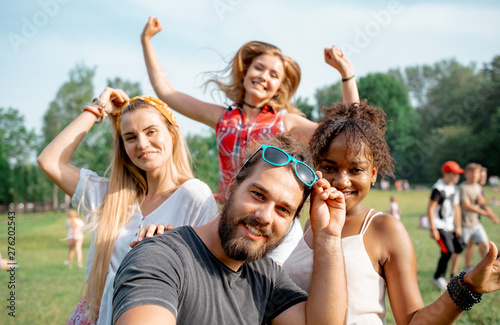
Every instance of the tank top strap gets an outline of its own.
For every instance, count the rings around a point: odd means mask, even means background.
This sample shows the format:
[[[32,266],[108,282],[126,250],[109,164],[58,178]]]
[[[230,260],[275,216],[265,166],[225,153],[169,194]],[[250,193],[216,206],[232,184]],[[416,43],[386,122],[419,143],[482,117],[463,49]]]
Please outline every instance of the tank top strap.
[[[374,214],[371,217],[370,215],[374,210],[375,209],[370,209],[367,214],[365,218],[361,229],[360,234],[364,235],[371,222],[377,215],[381,215],[382,213],[383,212],[378,212]]]

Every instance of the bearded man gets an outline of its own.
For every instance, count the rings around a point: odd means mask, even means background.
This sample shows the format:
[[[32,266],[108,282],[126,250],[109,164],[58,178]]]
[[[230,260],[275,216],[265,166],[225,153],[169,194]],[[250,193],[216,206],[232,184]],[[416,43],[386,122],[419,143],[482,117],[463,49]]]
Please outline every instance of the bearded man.
[[[283,134],[268,140],[249,157],[228,188],[226,203],[218,217],[208,224],[194,228],[187,226],[178,228],[161,235],[145,239],[126,256],[116,276],[113,304],[113,323],[121,324],[344,324],[347,300],[344,265],[341,244],[341,232],[345,219],[345,203],[343,195],[330,186],[328,182],[310,168],[311,160],[308,150],[293,135]],[[312,190],[310,210],[311,224],[314,236],[314,267],[309,295],[293,283],[283,270],[266,255],[281,242],[294,218],[298,218],[301,208]]]

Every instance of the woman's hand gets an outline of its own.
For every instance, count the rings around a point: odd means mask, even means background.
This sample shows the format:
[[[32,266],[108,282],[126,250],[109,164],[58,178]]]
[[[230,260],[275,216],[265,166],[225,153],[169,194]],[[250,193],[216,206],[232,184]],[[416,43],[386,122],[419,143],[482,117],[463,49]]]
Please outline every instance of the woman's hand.
[[[121,89],[114,89],[107,86],[101,94],[100,94],[98,98],[101,103],[105,105],[104,110],[108,115],[115,116],[121,111],[121,108],[125,102],[127,102],[129,99],[128,95]]]
[[[147,40],[151,40],[152,37],[162,30],[162,26],[158,18],[149,17],[147,24],[145,26],[143,31],[141,35],[141,39],[142,41]]]
[[[325,48],[324,51],[325,62],[336,69],[341,74],[342,78],[348,78],[354,75],[353,68],[351,62],[345,58],[342,51],[335,46],[330,47],[332,48]]]
[[[165,227],[163,223],[157,224],[159,225],[152,224],[144,226],[139,232],[138,237],[136,241],[132,241],[129,245],[132,249],[133,248],[146,237],[152,237],[155,235],[160,235],[164,233],[166,231],[171,230],[175,227],[171,224],[169,224]]]
[[[313,191],[311,199],[310,213],[311,227],[315,236],[318,234],[323,233],[330,236],[334,236],[340,238],[346,215],[346,209],[344,195],[330,184],[326,179],[322,178],[321,172],[317,172],[319,179],[313,186]]]

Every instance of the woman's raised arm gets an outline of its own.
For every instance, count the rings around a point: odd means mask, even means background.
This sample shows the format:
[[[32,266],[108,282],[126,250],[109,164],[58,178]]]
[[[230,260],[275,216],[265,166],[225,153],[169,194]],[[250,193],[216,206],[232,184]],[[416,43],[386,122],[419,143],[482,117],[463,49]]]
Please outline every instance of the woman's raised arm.
[[[111,97],[115,103],[122,103],[128,100],[128,96],[121,90],[106,88],[99,97],[100,102],[106,105],[103,109],[95,105],[91,105],[78,116],[75,120],[59,133],[45,149],[41,153],[37,159],[38,164],[51,180],[68,195],[73,196],[80,177],[80,168],[71,164],[71,158],[85,136],[98,119],[98,115],[104,111],[108,114],[115,114],[118,109],[111,101]]]
[[[143,49],[144,57],[150,81],[155,91],[156,95],[176,111],[190,118],[207,125],[215,129],[218,121],[222,116],[224,112],[224,107],[201,101],[184,93],[176,91],[162,68],[158,59],[151,41],[153,36],[162,30],[162,26],[158,18],[150,17],[141,35],[141,41]]]
[[[325,62],[336,69],[341,75],[342,81],[342,89],[343,101],[345,104],[349,104],[359,102],[359,94],[356,81],[354,75],[353,68],[351,62],[345,58],[342,51],[335,46],[331,48],[324,48],[324,54]]]

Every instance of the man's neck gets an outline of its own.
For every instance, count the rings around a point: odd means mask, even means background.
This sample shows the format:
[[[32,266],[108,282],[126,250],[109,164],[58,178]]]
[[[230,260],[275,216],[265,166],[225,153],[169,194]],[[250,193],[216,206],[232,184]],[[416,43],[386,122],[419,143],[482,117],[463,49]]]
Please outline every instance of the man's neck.
[[[236,272],[242,266],[244,262],[235,260],[230,258],[226,255],[222,246],[218,231],[220,216],[219,216],[207,224],[197,227],[195,227],[194,230],[212,254],[229,268]]]

